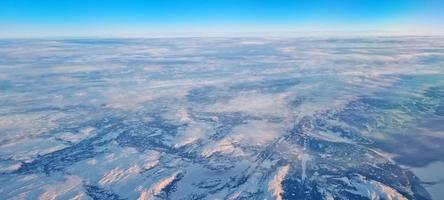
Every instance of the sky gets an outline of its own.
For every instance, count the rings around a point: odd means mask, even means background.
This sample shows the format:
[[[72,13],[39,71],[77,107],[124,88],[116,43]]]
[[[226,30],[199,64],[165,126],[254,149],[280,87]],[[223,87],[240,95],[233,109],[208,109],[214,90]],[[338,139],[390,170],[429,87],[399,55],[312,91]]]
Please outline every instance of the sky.
[[[48,37],[81,36],[153,36],[183,35],[195,33],[209,34],[216,33],[253,33],[294,32],[392,32],[412,34],[439,34],[444,33],[444,26],[442,22],[444,18],[444,0],[105,0],[0,0],[0,38],[17,37]]]

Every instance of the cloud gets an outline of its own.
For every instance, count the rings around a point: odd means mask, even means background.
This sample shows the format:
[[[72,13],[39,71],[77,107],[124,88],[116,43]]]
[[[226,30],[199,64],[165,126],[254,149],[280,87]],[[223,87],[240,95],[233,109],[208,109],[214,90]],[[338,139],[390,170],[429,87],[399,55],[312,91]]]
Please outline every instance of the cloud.
[[[288,175],[294,180],[312,181],[323,186],[330,197],[337,196],[334,190],[328,190],[324,174],[342,173],[336,169],[354,170],[349,165],[360,166],[371,161],[368,166],[392,173],[394,169],[381,164],[391,163],[397,167],[401,155],[409,155],[411,164],[422,165],[438,160],[442,152],[442,131],[436,123],[424,126],[429,128],[411,129],[416,135],[389,135],[393,132],[406,133],[407,127],[417,127],[419,122],[440,117],[442,77],[442,37],[400,37],[360,36],[348,38],[311,36],[305,37],[245,38],[185,38],[128,39],[13,40],[0,41],[0,93],[0,172],[6,189],[0,191],[0,196],[15,196],[24,198],[28,195],[44,193],[45,198],[64,197],[59,191],[70,197],[69,186],[81,183],[106,188],[97,192],[106,192],[130,199],[163,197],[171,184],[181,186],[167,193],[173,197],[191,199],[193,195],[205,198],[238,198],[261,199],[271,196],[281,199],[285,188],[282,184]],[[356,187],[367,188],[361,192],[389,198],[399,197],[390,181],[409,192],[416,179],[403,177],[387,181],[368,178],[356,181]],[[373,151],[379,139],[383,141],[378,154]],[[89,195],[74,190],[73,196]],[[411,153],[427,159],[412,158]],[[405,148],[402,142],[415,145]],[[67,181],[70,176],[76,177],[73,182]],[[35,173],[27,176],[18,172]],[[271,194],[256,192],[269,190]]]

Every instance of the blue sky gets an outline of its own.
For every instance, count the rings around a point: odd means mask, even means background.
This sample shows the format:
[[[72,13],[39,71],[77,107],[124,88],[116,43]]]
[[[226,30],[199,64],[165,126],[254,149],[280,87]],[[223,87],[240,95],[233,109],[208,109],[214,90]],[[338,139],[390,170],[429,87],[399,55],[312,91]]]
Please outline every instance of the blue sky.
[[[0,37],[92,36],[135,36],[192,33],[227,33],[258,32],[353,31],[392,31],[406,33],[443,33],[444,27],[441,23],[444,19],[444,0],[105,0],[0,0]]]

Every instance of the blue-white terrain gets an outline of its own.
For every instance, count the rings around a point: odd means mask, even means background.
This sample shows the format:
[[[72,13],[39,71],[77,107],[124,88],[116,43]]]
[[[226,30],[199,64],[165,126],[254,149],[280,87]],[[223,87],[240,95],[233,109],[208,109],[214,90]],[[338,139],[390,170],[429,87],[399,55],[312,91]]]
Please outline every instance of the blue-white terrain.
[[[250,199],[378,199],[395,200],[412,199],[423,200],[444,198],[444,37],[326,37],[314,36],[293,38],[209,38],[9,40],[0,40],[0,199]]]

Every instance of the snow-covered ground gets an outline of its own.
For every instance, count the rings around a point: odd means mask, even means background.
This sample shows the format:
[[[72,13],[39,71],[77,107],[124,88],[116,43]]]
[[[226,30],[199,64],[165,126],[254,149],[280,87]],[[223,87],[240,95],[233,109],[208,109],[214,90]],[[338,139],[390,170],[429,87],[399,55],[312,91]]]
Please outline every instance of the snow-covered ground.
[[[441,177],[444,159],[444,37],[403,36],[329,37],[312,36],[308,37],[228,38],[97,39],[25,40],[0,40],[0,199],[319,199],[437,199],[444,189]]]

